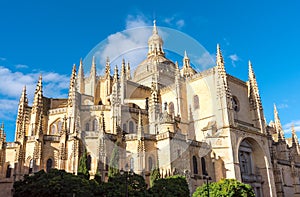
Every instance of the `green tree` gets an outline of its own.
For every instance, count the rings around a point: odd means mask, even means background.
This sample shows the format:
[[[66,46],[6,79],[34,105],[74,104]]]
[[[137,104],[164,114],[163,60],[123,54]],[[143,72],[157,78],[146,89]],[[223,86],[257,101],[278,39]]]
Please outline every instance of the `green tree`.
[[[255,197],[254,192],[251,186],[247,184],[242,183],[234,179],[221,179],[220,181],[212,183],[209,183],[209,193],[211,197]],[[203,197],[208,196],[208,192],[207,185],[205,184],[195,189],[197,190],[193,193],[193,197]]]
[[[119,148],[118,144],[115,144],[111,157],[109,167],[108,176],[111,177],[112,177],[118,174],[119,172]]]
[[[116,174],[112,177],[110,177],[107,183],[104,183],[104,187],[105,195],[109,197],[110,196],[125,196],[126,190],[126,184],[127,186],[128,196],[137,196],[137,197],[141,196],[141,197],[146,195],[147,191],[147,185],[145,182],[144,178],[140,175],[134,174],[136,173],[131,173],[125,172],[125,173],[121,175],[120,173]]]
[[[70,196],[70,197],[74,195],[79,196],[93,196],[94,194],[92,189],[91,191],[90,182],[85,179],[70,173],[68,173],[62,170],[52,169],[51,168],[50,172],[46,173],[42,170],[38,172],[33,175],[25,175],[23,179],[14,183],[14,192],[13,196],[16,197],[32,196],[33,197],[47,196],[51,197],[58,196]]]
[[[85,148],[84,152],[79,161],[78,171],[78,175],[84,177],[84,178],[89,179],[89,175],[90,177],[89,172],[87,166],[88,165],[87,162],[88,162],[87,159],[87,152]]]
[[[150,187],[153,187],[155,181],[159,179],[160,177],[160,175],[159,168],[155,168],[151,171],[150,178]]]
[[[155,181],[153,187],[149,189],[149,194],[154,197],[164,196],[164,197],[183,196],[188,196],[190,195],[189,191],[188,184],[185,177],[183,176],[177,175],[173,175],[175,176],[171,176],[164,179],[159,179]]]

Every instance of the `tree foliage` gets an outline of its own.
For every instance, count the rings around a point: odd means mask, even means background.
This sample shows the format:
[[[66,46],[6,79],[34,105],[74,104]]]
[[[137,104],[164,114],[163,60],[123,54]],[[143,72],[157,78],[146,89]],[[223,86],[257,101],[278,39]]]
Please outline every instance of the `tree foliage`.
[[[188,184],[185,177],[184,176],[176,175],[175,176],[171,176],[164,179],[159,179],[155,181],[154,180],[154,184],[152,188],[150,188],[149,193],[152,196],[156,197],[162,196],[166,197],[181,196],[188,196],[190,195],[189,192]]]
[[[155,168],[151,171],[150,178],[150,187],[153,187],[155,181],[159,179],[160,177],[160,175],[159,168]]]
[[[112,177],[118,174],[119,172],[119,148],[117,144],[115,144],[111,157],[109,167],[108,176],[111,177]]]
[[[74,194],[77,196],[93,196],[92,192],[90,189],[90,185],[89,181],[73,174],[67,173],[63,170],[51,169],[47,174],[42,170],[38,172],[33,175],[25,175],[23,180],[18,181],[14,183],[14,196],[16,197],[33,196],[31,197],[42,196],[71,196]]]
[[[87,179],[89,179],[89,172],[87,166],[87,152],[85,148],[84,152],[79,161],[78,171],[78,175],[83,177]]]
[[[211,197],[255,197],[254,192],[251,186],[247,184],[242,183],[234,179],[221,179],[219,182],[209,183],[209,193]],[[197,190],[193,193],[193,197],[203,197],[208,196],[208,192],[207,185],[205,184],[195,189]]]

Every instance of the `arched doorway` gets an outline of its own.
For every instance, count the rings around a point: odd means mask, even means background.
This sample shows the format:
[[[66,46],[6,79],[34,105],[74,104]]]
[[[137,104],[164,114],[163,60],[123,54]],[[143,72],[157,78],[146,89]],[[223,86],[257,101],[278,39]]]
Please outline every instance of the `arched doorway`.
[[[266,194],[270,192],[267,169],[266,161],[265,163],[266,158],[265,154],[260,145],[252,138],[246,138],[241,141],[241,142],[239,146],[238,153],[238,157],[242,182],[245,183],[249,184],[253,187],[255,194],[256,197],[260,197],[265,195],[262,194]]]

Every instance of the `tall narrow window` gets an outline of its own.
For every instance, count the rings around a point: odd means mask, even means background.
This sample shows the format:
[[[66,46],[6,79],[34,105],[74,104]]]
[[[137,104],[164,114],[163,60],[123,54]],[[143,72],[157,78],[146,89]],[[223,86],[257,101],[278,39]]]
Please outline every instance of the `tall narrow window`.
[[[196,156],[193,156],[192,161],[193,159],[193,172],[194,174],[198,174],[198,167],[197,160]]]
[[[172,102],[170,102],[168,106],[169,115],[170,114],[172,114],[173,116],[174,112],[174,103]]]
[[[56,128],[54,124],[51,126],[51,135],[57,134],[56,133]]]
[[[87,131],[91,130],[89,128],[89,123],[88,121],[85,125],[85,130]]]
[[[202,172],[203,175],[208,175],[206,168],[206,162],[204,157],[201,157],[201,160]]]
[[[10,178],[11,176],[11,165],[8,165],[7,167],[6,174],[6,178]]]
[[[87,170],[91,170],[91,162],[92,160],[91,155],[88,155],[87,158]]]
[[[130,161],[130,170],[133,171],[134,171],[134,158],[131,158]]]
[[[148,163],[149,171],[151,171],[153,167],[153,162],[152,157],[149,157],[148,159]]]
[[[60,133],[62,129],[62,122],[60,120],[57,125],[58,129],[59,134]]]
[[[129,133],[134,133],[134,125],[133,121],[129,121]]]
[[[29,163],[29,173],[30,175],[33,171],[33,159],[31,159]]]
[[[127,133],[127,126],[125,122],[123,125],[123,132]]]
[[[193,100],[194,109],[199,109],[199,99],[198,95],[194,95]]]
[[[46,171],[49,172],[52,167],[53,163],[52,159],[50,157],[47,161],[46,166]]]
[[[97,131],[98,127],[98,123],[97,119],[94,119],[93,124],[93,131]]]

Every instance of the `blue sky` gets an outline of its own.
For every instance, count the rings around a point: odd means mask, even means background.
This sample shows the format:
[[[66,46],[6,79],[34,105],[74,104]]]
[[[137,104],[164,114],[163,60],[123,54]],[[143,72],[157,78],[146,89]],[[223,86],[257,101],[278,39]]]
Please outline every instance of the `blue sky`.
[[[130,25],[136,25],[140,24],[151,25],[153,19],[156,19],[159,26],[167,27],[181,31],[192,37],[202,44],[210,54],[215,54],[216,44],[220,43],[225,61],[226,71],[232,75],[247,81],[248,67],[247,63],[250,58],[254,67],[263,103],[264,110],[267,122],[273,119],[273,103],[277,104],[282,124],[287,131],[293,121],[297,131],[300,131],[299,79],[300,73],[299,49],[300,39],[300,3],[296,0],[283,3],[282,1],[178,1],[74,1],[57,1],[0,1],[0,122],[4,121],[8,141],[13,141],[17,104],[23,85],[27,85],[30,102],[32,100],[32,96],[39,74],[43,73],[44,83],[44,95],[51,97],[66,97],[64,88],[68,87],[69,79],[73,63],[78,64],[80,58],[85,57],[94,46],[111,35],[124,30]]]

